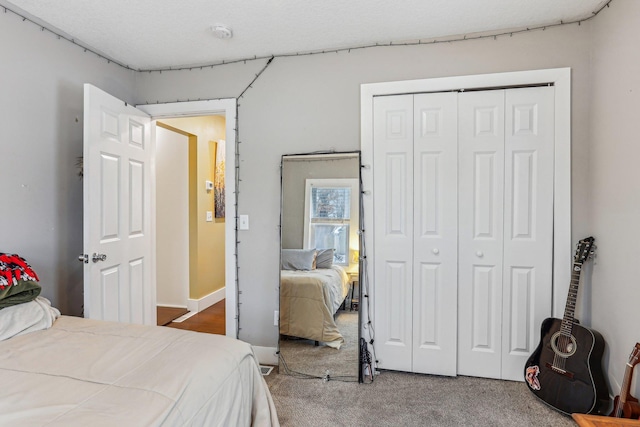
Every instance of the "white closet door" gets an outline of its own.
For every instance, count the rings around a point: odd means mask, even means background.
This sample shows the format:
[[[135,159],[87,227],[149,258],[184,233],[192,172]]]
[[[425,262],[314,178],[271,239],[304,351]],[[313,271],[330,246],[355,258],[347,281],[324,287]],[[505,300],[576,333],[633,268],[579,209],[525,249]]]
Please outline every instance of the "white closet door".
[[[527,359],[539,342],[539,326],[545,318],[551,316],[553,236],[553,187],[554,153],[554,87],[537,87],[507,90],[505,104],[505,180],[503,322],[502,339],[503,353],[501,378],[523,381],[522,369]]]
[[[457,196],[458,144],[457,93],[443,93],[414,95],[414,194],[413,317],[413,372],[455,376],[456,372],[457,342]]]
[[[459,240],[458,374],[494,378],[501,378],[501,339],[503,251],[504,133],[504,90],[460,93],[459,98]]]
[[[373,192],[374,200],[374,233],[375,237],[374,288],[374,308],[376,335],[376,350],[380,368],[407,371],[412,371],[412,301],[413,215],[413,95],[379,97],[374,99],[374,140],[373,167],[375,171]]]

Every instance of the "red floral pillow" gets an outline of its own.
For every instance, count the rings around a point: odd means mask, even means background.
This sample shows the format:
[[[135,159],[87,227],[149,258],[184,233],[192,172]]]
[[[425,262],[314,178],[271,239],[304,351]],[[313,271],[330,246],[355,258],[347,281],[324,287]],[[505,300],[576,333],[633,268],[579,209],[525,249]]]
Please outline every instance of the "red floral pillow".
[[[25,259],[16,254],[0,253],[0,291],[10,286],[15,285],[22,281],[32,281],[37,282],[39,279],[36,273],[26,261]]]

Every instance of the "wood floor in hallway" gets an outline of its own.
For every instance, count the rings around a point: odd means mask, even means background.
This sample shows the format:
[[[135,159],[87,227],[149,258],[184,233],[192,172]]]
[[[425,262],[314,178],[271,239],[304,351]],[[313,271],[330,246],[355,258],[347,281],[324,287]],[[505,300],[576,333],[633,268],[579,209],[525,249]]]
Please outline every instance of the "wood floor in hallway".
[[[224,335],[226,333],[225,326],[225,299],[181,322],[172,322],[166,325],[168,327],[207,333]]]

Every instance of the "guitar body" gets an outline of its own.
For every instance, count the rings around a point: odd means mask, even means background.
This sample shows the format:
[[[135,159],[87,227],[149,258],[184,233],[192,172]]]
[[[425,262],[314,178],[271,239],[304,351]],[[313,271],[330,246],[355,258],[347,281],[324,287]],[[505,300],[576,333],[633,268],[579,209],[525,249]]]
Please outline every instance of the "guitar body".
[[[633,397],[630,393],[630,391],[634,367],[640,362],[640,343],[636,343],[629,357],[629,360],[625,368],[625,373],[620,394],[615,397],[614,402],[614,408],[610,416],[619,418],[640,419],[640,404],[637,398]]]
[[[620,413],[617,413],[617,409],[621,402],[619,402],[620,397],[619,395],[614,398],[614,411],[609,415],[612,417],[624,418],[633,419],[640,419],[640,403],[639,405],[638,400],[630,396],[628,397],[626,402],[622,405]]]
[[[602,369],[602,356],[605,344],[602,336],[597,332],[576,324],[572,328],[571,333],[575,340],[575,351],[571,356],[561,359],[562,365],[557,363],[561,358],[557,357],[552,346],[552,337],[560,331],[562,319],[548,318],[542,323],[541,332],[541,341],[525,365],[525,379],[531,391],[540,399],[557,410],[569,415],[573,413],[594,413],[603,415],[610,410],[610,401],[608,387]],[[566,372],[559,371],[553,367],[560,368]]]

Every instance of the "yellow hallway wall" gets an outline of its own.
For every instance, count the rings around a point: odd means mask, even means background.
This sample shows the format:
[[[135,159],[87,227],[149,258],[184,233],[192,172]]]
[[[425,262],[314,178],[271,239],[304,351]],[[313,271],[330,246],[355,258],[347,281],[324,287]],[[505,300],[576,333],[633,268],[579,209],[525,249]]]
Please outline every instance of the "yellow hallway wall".
[[[195,184],[196,206],[196,242],[190,242],[192,260],[189,299],[199,299],[225,286],[225,219],[215,219],[211,222],[206,222],[206,211],[214,211],[214,192],[205,190],[205,181],[214,181],[215,152],[216,142],[225,139],[225,118],[221,116],[205,116],[199,117],[168,119],[162,119],[163,123],[197,136],[197,152],[194,160],[190,155],[190,171],[196,170],[196,180]]]

